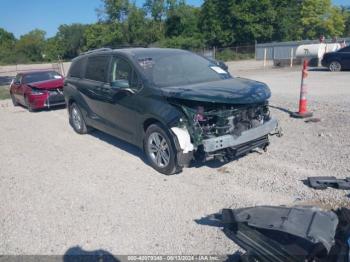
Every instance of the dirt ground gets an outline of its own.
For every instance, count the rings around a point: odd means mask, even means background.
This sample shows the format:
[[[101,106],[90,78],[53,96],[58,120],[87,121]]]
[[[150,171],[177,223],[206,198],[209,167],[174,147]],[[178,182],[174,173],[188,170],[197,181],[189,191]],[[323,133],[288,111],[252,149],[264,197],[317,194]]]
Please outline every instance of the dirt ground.
[[[302,120],[291,119],[288,112],[297,110],[301,72],[295,69],[272,69],[260,70],[244,68],[241,63],[229,63],[231,72],[235,75],[266,82],[272,89],[271,107],[272,115],[279,119],[285,135],[281,138],[271,137],[271,145],[266,153],[258,151],[224,165],[217,162],[197,163],[178,175],[167,177],[156,172],[146,163],[142,153],[135,147],[97,131],[83,136],[76,134],[68,124],[66,110],[61,109],[31,113],[20,107],[13,108],[10,100],[0,101],[0,254],[66,254],[77,246],[87,251],[102,250],[115,254],[234,254],[238,247],[226,237],[220,228],[207,225],[202,218],[226,208],[235,208],[259,205],[277,205],[314,204],[329,208],[340,206],[350,206],[349,192],[332,189],[316,191],[307,187],[303,182],[308,176],[336,176],[340,178],[350,176],[350,72],[332,73],[320,70],[310,72],[308,83],[310,108],[321,121],[317,123],[306,123]]]

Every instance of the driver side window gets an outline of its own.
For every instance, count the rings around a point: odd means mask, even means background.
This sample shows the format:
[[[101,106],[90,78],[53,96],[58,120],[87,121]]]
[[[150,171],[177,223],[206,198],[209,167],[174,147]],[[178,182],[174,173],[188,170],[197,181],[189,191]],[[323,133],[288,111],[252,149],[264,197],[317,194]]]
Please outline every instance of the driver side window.
[[[18,85],[21,84],[22,76],[18,74],[15,78],[14,81],[14,83]]]
[[[129,88],[134,89],[140,89],[140,83],[137,74],[130,64],[125,59],[121,58],[115,58],[112,64],[112,69],[111,80],[112,82],[119,81],[124,81],[128,82],[129,86]]]

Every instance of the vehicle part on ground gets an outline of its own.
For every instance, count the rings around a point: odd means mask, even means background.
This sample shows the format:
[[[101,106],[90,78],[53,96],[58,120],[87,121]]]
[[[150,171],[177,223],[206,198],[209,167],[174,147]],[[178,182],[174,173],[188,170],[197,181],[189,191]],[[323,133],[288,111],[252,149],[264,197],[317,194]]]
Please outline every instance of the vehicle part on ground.
[[[69,109],[69,122],[72,126],[75,131],[80,134],[84,134],[88,133],[89,130],[87,126],[86,125],[84,118],[81,111],[79,107],[76,103],[72,103]]]
[[[219,220],[223,223],[225,234],[248,252],[242,257],[248,259],[254,258],[258,261],[303,261],[327,257],[335,243],[336,230],[338,223],[337,215],[333,212],[329,211],[324,211],[319,208],[313,207],[283,207],[262,206],[258,207],[246,208],[233,210],[231,209],[223,209]]]
[[[317,123],[322,121],[322,119],[320,118],[310,118],[306,120],[305,119],[305,123]]]
[[[328,261],[341,262],[350,262],[350,209],[346,208],[341,208],[335,211],[334,211],[338,217],[339,222],[338,225],[335,238],[336,242],[336,245],[334,245],[330,252]]]
[[[329,188],[327,187],[331,187],[337,189],[350,190],[350,177],[343,179],[338,179],[335,177],[309,177],[308,180],[308,185],[313,188],[323,190]]]
[[[257,206],[257,207],[234,209],[224,209],[219,213],[214,214],[195,221],[200,224],[223,228],[223,232],[240,247],[246,251],[243,255],[240,251],[240,261],[247,262],[282,262],[286,261],[297,262],[313,261],[322,262],[350,262],[350,209],[346,208],[341,208],[334,211],[326,211],[319,208],[310,206],[281,207],[267,206]]]
[[[181,168],[177,165],[176,158],[176,151],[174,145],[168,132],[162,127],[158,124],[152,124],[147,130],[145,135],[144,146],[144,150],[149,161],[152,167],[156,169],[159,172],[167,175],[171,175],[177,172]]]

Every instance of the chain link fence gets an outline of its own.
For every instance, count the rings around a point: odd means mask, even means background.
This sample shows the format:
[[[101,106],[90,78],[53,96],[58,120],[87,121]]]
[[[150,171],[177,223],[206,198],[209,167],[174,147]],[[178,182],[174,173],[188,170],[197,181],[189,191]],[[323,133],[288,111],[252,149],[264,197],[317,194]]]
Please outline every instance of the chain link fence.
[[[14,65],[0,66],[0,86],[7,85],[11,82],[14,77],[19,73],[23,73],[33,71],[41,71],[52,70],[57,72],[64,76],[67,72],[68,66],[69,68],[70,63],[64,63],[60,61],[56,62],[58,63],[35,64],[22,64]]]
[[[244,46],[238,46],[219,48],[215,48],[217,47],[203,49],[191,50],[192,51],[200,55],[222,61],[228,61],[243,60],[254,59],[255,57],[255,45],[246,45]]]

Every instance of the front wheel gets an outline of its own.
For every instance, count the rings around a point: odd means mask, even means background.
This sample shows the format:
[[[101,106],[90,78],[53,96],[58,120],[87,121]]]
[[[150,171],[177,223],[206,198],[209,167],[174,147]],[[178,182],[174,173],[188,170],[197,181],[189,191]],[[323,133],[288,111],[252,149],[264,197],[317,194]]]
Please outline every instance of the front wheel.
[[[75,131],[79,134],[85,134],[89,131],[79,107],[76,103],[74,103],[70,106],[69,111],[69,121]]]
[[[331,62],[329,66],[329,70],[333,72],[338,72],[342,70],[342,68],[341,64],[337,61],[332,61],[334,62]]]
[[[25,104],[29,112],[34,112],[35,111],[29,101],[28,97],[26,95],[24,99],[25,100]]]
[[[168,131],[167,131],[157,124],[152,124],[147,130],[145,135],[144,144],[144,148],[147,158],[154,169],[163,174],[167,175],[171,175],[181,170],[180,169],[177,163],[176,156],[176,150],[170,136]]]
[[[18,106],[18,103],[16,99],[13,94],[14,93],[10,93],[11,99],[14,107],[15,105],[15,107]]]

